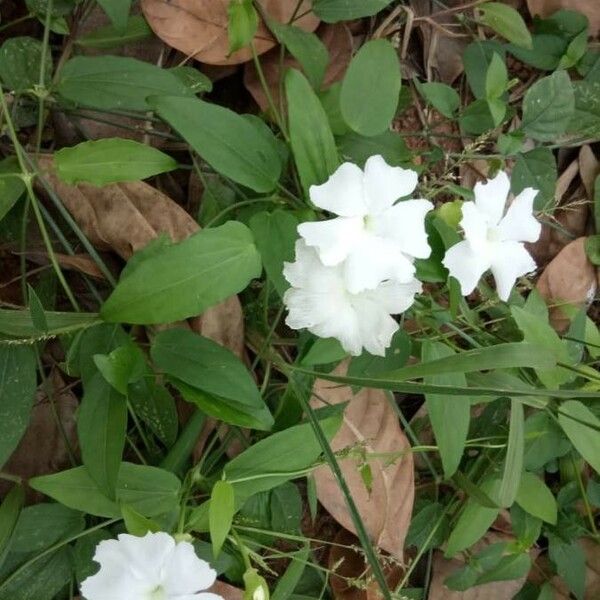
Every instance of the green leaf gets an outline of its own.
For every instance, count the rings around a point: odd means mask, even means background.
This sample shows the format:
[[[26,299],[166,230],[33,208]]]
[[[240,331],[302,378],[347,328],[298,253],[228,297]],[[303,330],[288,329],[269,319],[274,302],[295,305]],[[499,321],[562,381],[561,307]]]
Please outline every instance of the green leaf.
[[[521,477],[523,469],[524,443],[524,413],[523,404],[517,399],[511,399],[511,407],[508,438],[502,478],[500,489],[498,493],[498,500],[501,507],[510,507],[514,502],[518,492],[521,481]]]
[[[99,373],[86,384],[78,417],[78,436],[81,448],[83,463],[90,477],[107,497],[114,499],[126,437],[127,419],[127,407],[126,398],[109,385]]]
[[[462,457],[469,427],[471,404],[467,398],[454,400],[444,395],[426,394],[426,406],[440,454],[445,476],[448,480],[457,469]],[[426,362],[451,356],[455,354],[450,347],[442,343],[427,341],[422,345],[422,360]],[[462,387],[466,386],[466,379],[463,373],[429,374],[424,379],[425,383],[456,386]]]
[[[309,423],[303,423],[272,435],[258,442],[227,463],[224,469],[225,478],[234,486],[237,507],[241,506],[247,498],[259,492],[271,489],[300,476],[300,473],[312,466],[321,454],[321,447]],[[343,413],[338,409],[335,414],[320,418],[320,424],[328,440],[332,439],[342,423]]]
[[[366,137],[352,132],[346,133],[337,139],[339,144],[342,155],[358,165],[362,168],[369,157],[375,154],[380,154],[389,165],[398,166],[411,161],[412,154],[402,136],[393,131],[387,131],[379,135]]]
[[[525,471],[522,474],[520,483],[516,497],[516,502],[524,510],[530,514],[550,524],[556,524],[557,518],[557,506],[556,501],[551,491],[547,486],[542,479],[532,473]]]
[[[116,492],[116,503],[106,497],[90,477],[85,467],[78,467],[53,474],[33,478],[28,482],[32,488],[51,497],[67,507],[100,517],[121,518],[121,510],[118,503],[127,504],[144,516],[152,517],[166,513],[177,508],[181,484],[177,477],[168,471],[154,467],[123,462],[120,468]]]
[[[600,420],[582,402],[575,400],[570,400],[561,404],[559,408],[558,420],[560,425],[575,448],[588,463],[596,472],[600,473],[600,437],[599,433],[600,425]]]
[[[497,53],[503,60],[505,56],[505,51],[503,46],[497,42],[491,40],[481,41],[477,40],[469,44],[466,48],[463,55],[463,60],[465,71],[469,85],[474,95],[478,99],[482,99],[486,98],[486,85],[487,73],[493,57]]]
[[[33,405],[37,383],[35,354],[29,346],[0,345],[0,467],[4,465],[17,446],[28,425],[31,410]]]
[[[406,539],[406,547],[414,546],[420,551],[424,551],[442,544],[447,534],[448,526],[448,518],[445,514],[445,509],[440,503],[434,502],[426,505],[420,510],[414,514],[411,520]]]
[[[25,499],[25,494],[23,488],[19,483],[11,488],[9,492],[5,495],[0,508],[0,566],[2,565],[7,553],[11,547],[11,542]]]
[[[181,65],[170,69],[170,72],[174,74],[195,94],[212,91],[213,87],[211,79],[199,70],[189,65]]]
[[[496,127],[496,120],[492,114],[490,108],[490,104],[487,100],[480,99],[473,102],[467,106],[460,116],[459,122],[462,130],[468,134],[478,135]]]
[[[244,289],[253,278],[259,276],[261,270],[260,257],[254,245],[250,231],[240,222],[229,222],[219,227],[203,230],[176,244],[171,245],[139,262],[121,278],[118,284],[101,309],[101,315],[106,321],[144,324],[165,323],[184,319],[201,313],[207,308]]]
[[[48,325],[43,306],[33,287],[27,284],[28,296],[29,309],[33,326],[38,332],[48,332]]]
[[[308,563],[310,554],[310,545],[308,542],[301,548],[291,554],[291,561],[285,572],[279,577],[276,585],[271,595],[271,600],[287,600],[291,597],[302,578],[305,568]]]
[[[100,322],[98,315],[94,313],[82,313],[45,311],[45,315],[48,326],[47,335],[59,335],[80,329],[84,329]],[[39,335],[39,331],[33,325],[31,312],[28,310],[14,310],[0,309],[0,334],[8,336],[20,338],[33,337]]]
[[[536,471],[544,467],[547,463],[567,454],[570,450],[571,446],[568,440],[554,419],[548,413],[539,411],[532,414],[525,420],[525,449],[524,462],[525,468],[532,471]]]
[[[552,71],[557,68],[567,48],[567,41],[561,37],[556,35],[540,34],[532,35],[532,48],[528,49],[508,44],[507,50],[519,60],[537,69],[548,71]]]
[[[498,53],[494,52],[492,59],[486,73],[486,97],[488,100],[497,99],[504,95],[508,84],[508,74],[506,66],[503,59]]]
[[[133,58],[106,55],[92,57],[78,56],[69,60],[62,70],[56,90],[63,99],[85,107],[103,110],[121,110],[146,111],[151,108],[146,101],[149,96],[168,94],[172,96],[192,96],[193,94],[179,78],[167,70]]]
[[[209,527],[213,551],[213,557],[217,558],[226,539],[230,531],[235,511],[235,506],[234,487],[227,481],[217,481],[214,485],[211,494],[209,513]]]
[[[460,551],[470,547],[482,537],[487,531],[496,518],[499,512],[499,508],[490,508],[484,507],[473,498],[469,498],[466,503],[448,539],[445,555],[449,559]],[[496,499],[501,485],[501,480],[497,478],[488,478],[480,486],[482,491],[494,499]]]
[[[517,154],[511,178],[511,192],[516,195],[528,187],[540,190],[534,201],[534,210],[547,210],[553,208],[555,203],[555,193],[557,178],[557,170],[556,161],[551,150],[545,147],[539,147],[522,154]]]
[[[307,195],[311,185],[323,184],[335,170],[340,162],[334,138],[330,128],[328,120],[322,105],[312,89],[307,79],[298,71],[290,68],[285,77],[285,86],[288,111],[289,133],[292,150],[302,186]]]
[[[342,347],[340,342],[334,338],[317,338],[300,361],[301,366],[307,366],[322,365],[340,361],[347,356],[347,352]]]
[[[313,12],[323,21],[327,23],[335,23],[341,21],[351,20],[375,15],[390,4],[393,0],[361,0],[357,2],[353,0],[314,0],[313,5]]]
[[[42,42],[30,37],[10,37],[0,47],[0,79],[6,91],[23,92],[32,89],[39,84],[40,68],[42,57]],[[49,83],[52,72],[52,62],[51,53],[47,52],[45,56],[44,73],[45,82]]]
[[[442,83],[434,82],[418,83],[417,88],[426,101],[437,109],[440,113],[448,118],[454,118],[456,112],[460,106],[460,98],[457,92],[450,86]]]
[[[516,547],[523,550],[531,548],[536,542],[540,536],[543,523],[541,519],[533,516],[521,508],[519,504],[514,504],[510,510],[510,516],[512,529],[517,539]]]
[[[557,71],[551,75],[539,80],[528,89],[523,101],[523,116],[522,127],[527,135],[539,141],[554,141],[567,130],[569,124],[574,115],[575,107],[575,97],[572,84],[566,71]]]
[[[100,140],[84,142],[72,147],[63,148],[54,154],[54,162],[58,176],[67,184],[89,183],[100,186],[112,183],[141,180],[158,174],[176,169],[178,165],[176,160],[153,147],[131,140],[116,138],[106,138]]]
[[[499,581],[515,580],[525,576],[531,570],[531,559],[528,553],[511,554],[502,557],[496,566],[480,575],[476,581],[476,585],[481,585],[492,582]]]
[[[106,381],[116,390],[124,396],[128,396],[128,385],[140,380],[146,373],[147,369],[143,354],[135,344],[131,343],[126,345],[118,347],[109,354],[97,354],[93,356],[94,363]]]
[[[258,25],[258,16],[251,0],[230,0],[227,11],[228,13],[228,25],[229,55],[242,48],[250,45],[254,38]]]
[[[367,136],[380,134],[388,129],[396,113],[401,85],[400,66],[396,51],[389,41],[382,39],[370,41],[363,45],[353,58],[349,65],[343,80],[340,97],[340,104],[342,115],[346,123],[357,133]]]
[[[298,236],[297,232],[298,220],[294,215],[287,211],[279,209],[272,212],[263,211],[255,214],[249,221],[249,226],[254,236],[255,243],[260,253],[266,273],[281,298],[290,285],[283,275],[283,262],[294,260],[294,253],[295,243]]]
[[[129,534],[142,537],[149,532],[156,532],[160,531],[160,526],[150,519],[142,515],[130,506],[126,504],[121,504],[121,510],[126,529]]]
[[[566,542],[554,535],[549,536],[549,557],[556,566],[557,573],[566,583],[578,600],[583,600],[585,595],[586,571],[586,562],[583,550],[577,540]]]
[[[512,43],[525,48],[532,48],[532,37],[521,15],[512,7],[499,2],[488,2],[478,7],[481,12],[481,22]]]
[[[152,35],[152,31],[143,16],[139,15],[135,15],[128,18],[127,22],[124,28],[116,27],[112,24],[97,28],[88,33],[82,35],[75,40],[76,44],[85,48],[107,49],[121,46],[146,39]]]
[[[288,51],[300,64],[307,78],[315,90],[319,90],[321,86],[329,60],[329,53],[326,47],[316,34],[305,31],[302,29],[293,25],[287,25],[270,20],[268,22],[269,27],[280,43],[284,45]]]
[[[575,95],[575,109],[573,117],[568,128],[569,132],[584,137],[596,138],[600,136],[600,82],[577,81],[573,83]]]
[[[189,401],[195,401],[205,413],[232,424],[263,430],[269,430],[273,424],[273,419],[264,402],[254,380],[246,368],[236,356],[227,349],[212,341],[188,330],[172,329],[159,333],[153,340],[151,355],[156,366],[165,373],[174,378],[173,382]],[[205,393],[194,394],[194,390]]]
[[[15,156],[10,156],[0,160],[0,222],[16,203],[25,191],[25,185],[20,176],[21,171],[17,160]],[[15,173],[13,177],[7,175]]]
[[[172,96],[152,97],[148,102],[166,122],[170,124],[193,148],[207,162],[219,173],[257,192],[268,192],[274,189],[278,182],[281,171],[281,162],[274,136],[257,135],[256,127],[242,116],[226,108],[197,99]]]
[[[119,29],[126,29],[128,17],[131,7],[132,0],[97,0],[112,22],[115,27]]]

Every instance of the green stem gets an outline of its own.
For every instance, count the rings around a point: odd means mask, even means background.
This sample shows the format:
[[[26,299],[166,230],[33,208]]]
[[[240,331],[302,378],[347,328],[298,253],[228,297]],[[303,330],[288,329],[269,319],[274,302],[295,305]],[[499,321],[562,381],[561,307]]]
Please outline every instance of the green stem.
[[[48,0],[47,2],[41,53],[40,58],[39,74],[38,105],[38,116],[36,138],[36,153],[40,153],[44,124],[45,120],[44,115],[44,105],[46,93],[45,86],[45,72],[46,60],[49,42],[50,24],[54,0]]]

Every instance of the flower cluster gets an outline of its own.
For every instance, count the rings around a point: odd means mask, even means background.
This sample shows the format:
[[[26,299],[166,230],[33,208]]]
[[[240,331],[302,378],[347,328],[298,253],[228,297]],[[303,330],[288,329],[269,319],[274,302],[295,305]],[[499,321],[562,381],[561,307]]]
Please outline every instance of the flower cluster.
[[[335,215],[333,219],[299,224],[295,262],[284,264],[284,276],[291,286],[283,298],[288,309],[287,324],[294,329],[306,328],[317,336],[337,338],[349,354],[359,355],[364,348],[373,355],[383,355],[399,325],[392,315],[402,313],[412,305],[416,294],[422,291],[422,283],[416,279],[415,259],[426,259],[432,254],[425,227],[425,215],[434,208],[427,199],[406,199],[416,188],[418,180],[416,171],[388,165],[380,155],[368,158],[364,170],[351,163],[343,163],[324,184],[310,187],[310,198],[314,205]],[[540,235],[540,225],[532,213],[536,190],[528,188],[514,199],[505,214],[510,185],[507,175],[502,172],[485,184],[478,183],[474,189],[475,201],[463,203],[461,225],[466,238],[448,250],[443,262],[450,274],[458,280],[464,295],[471,294],[485,270],[492,269],[500,298],[506,301],[517,278],[535,269],[536,265],[522,243],[535,241]]]
[[[216,580],[216,573],[207,563],[196,556],[193,545],[186,541],[176,542],[172,536],[164,532],[148,533],[143,537],[124,534],[119,535],[117,540],[106,540],[99,543],[94,556],[94,561],[100,564],[100,570],[83,581],[81,585],[81,592],[85,600],[224,600],[220,595],[202,591],[211,587]]]

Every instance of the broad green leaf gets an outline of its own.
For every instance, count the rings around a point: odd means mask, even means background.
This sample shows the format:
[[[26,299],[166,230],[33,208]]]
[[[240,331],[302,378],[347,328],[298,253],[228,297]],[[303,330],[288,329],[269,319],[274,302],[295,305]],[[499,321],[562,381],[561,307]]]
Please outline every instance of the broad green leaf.
[[[554,141],[566,131],[575,111],[575,97],[572,84],[566,71],[557,71],[551,75],[539,80],[528,89],[523,101],[523,116],[522,127],[527,135],[539,141]]]
[[[513,580],[518,579],[525,576],[531,570],[531,558],[527,552],[523,552],[516,554],[510,554],[502,557],[496,566],[485,572],[477,578],[476,585],[482,585],[491,582]]]
[[[28,346],[6,345],[0,345],[0,467],[6,462],[17,446],[28,425],[37,386],[36,359],[33,350]]]
[[[48,326],[47,335],[59,335],[90,327],[101,322],[97,314],[93,313],[76,313],[45,311],[46,322]],[[7,336],[19,338],[34,337],[40,334],[33,324],[30,310],[14,310],[0,309],[0,334]]]
[[[179,473],[182,469],[196,446],[199,437],[204,427],[207,416],[202,411],[195,409],[190,416],[180,434],[173,443],[168,453],[159,464],[160,467],[174,473]],[[177,417],[177,413],[175,408],[175,417]]]
[[[448,518],[445,514],[444,506],[437,502],[426,504],[422,509],[414,513],[410,523],[406,539],[405,547],[415,546],[417,550],[422,551],[441,545],[445,539],[448,532]]]
[[[426,83],[418,83],[417,88],[426,101],[439,111],[440,113],[448,118],[454,118],[457,110],[460,106],[460,98],[457,92],[450,86],[443,83],[435,82],[428,82]]]
[[[361,18],[375,15],[390,4],[393,0],[360,0],[359,2],[352,0],[314,0],[313,5],[313,12],[323,21],[327,23],[333,23]]]
[[[309,423],[303,423],[272,435],[258,442],[227,463],[224,469],[225,478],[234,486],[237,507],[241,506],[247,498],[259,492],[268,490],[278,486],[285,482],[299,477],[312,466],[321,454],[321,447]],[[320,425],[329,441],[333,437],[341,425],[343,414],[338,410],[336,414],[320,418]]]
[[[152,35],[152,31],[144,18],[140,15],[135,15],[128,18],[125,28],[117,27],[112,24],[97,28],[90,32],[80,36],[75,41],[76,44],[85,48],[106,49],[117,47],[130,43],[140,41],[149,37]]]
[[[85,386],[84,393],[78,416],[78,438],[80,443],[83,462],[89,475],[103,493],[110,498],[114,499],[126,437],[127,419],[127,407],[126,398],[114,389],[100,374],[96,374]]]
[[[388,129],[396,113],[401,85],[400,66],[396,51],[389,41],[382,39],[370,41],[363,45],[351,61],[343,80],[340,97],[340,104],[342,115],[345,121],[355,132],[367,136],[380,134]]]
[[[577,540],[572,540],[567,542],[555,535],[549,535],[549,540],[548,553],[549,557],[555,565],[557,573],[562,578],[578,600],[584,600],[586,580],[586,564],[585,555],[581,546]]]
[[[481,22],[489,27],[512,43],[525,48],[532,48],[532,40],[531,35],[523,19],[517,10],[510,6],[499,2],[488,2],[478,7],[481,12]]]
[[[312,89],[307,79],[298,71],[290,68],[285,77],[285,86],[288,111],[289,133],[292,150],[302,186],[307,195],[311,185],[323,184],[335,170],[340,162],[334,138],[330,128],[328,120],[322,105]]]
[[[501,484],[498,494],[498,501],[501,507],[510,507],[514,502],[518,492],[521,481],[521,477],[523,469],[524,445],[524,412],[523,405],[518,399],[511,399],[511,408],[509,426],[509,432],[505,459]]]
[[[132,0],[96,0],[101,6],[112,22],[115,27],[119,29],[126,29],[128,17],[131,8]]]
[[[209,512],[209,526],[214,558],[217,558],[226,539],[230,531],[235,511],[235,499],[233,486],[227,481],[217,481],[214,485],[211,494]]]
[[[227,11],[228,13],[228,25],[229,55],[242,48],[251,44],[254,38],[258,25],[258,16],[251,0],[230,0]]]
[[[400,329],[393,335],[390,346],[387,349],[384,357],[372,355],[364,350],[361,355],[352,358],[347,371],[348,375],[352,377],[358,376],[363,377],[376,375],[403,367],[407,362],[411,354],[411,350],[412,346],[410,338],[404,330]]]
[[[211,79],[199,70],[189,65],[182,65],[169,69],[175,75],[195,94],[212,91],[213,85]]]
[[[483,100],[486,96],[486,82],[488,70],[494,55],[498,54],[503,60],[505,56],[505,51],[503,46],[497,42],[491,40],[481,41],[477,40],[469,44],[466,48],[463,55],[463,60],[465,71],[469,85],[475,97]]]
[[[465,133],[469,134],[478,135],[488,131],[496,126],[496,120],[490,109],[490,103],[486,100],[478,99],[467,106],[462,113],[459,120],[461,128]]]
[[[37,331],[46,333],[48,330],[48,325],[43,306],[37,294],[31,285],[27,284],[29,309],[33,326]]]
[[[82,511],[92,515],[110,518],[121,518],[120,502],[128,505],[144,516],[151,517],[163,514],[177,508],[181,484],[177,477],[168,471],[154,467],[123,462],[120,468],[116,492],[117,503],[106,497],[90,477],[85,467],[78,467],[53,474],[33,478],[28,482],[32,488],[51,497],[67,507]]]
[[[5,495],[0,506],[0,566],[1,566],[12,544],[13,533],[17,524],[25,499],[25,494],[22,485],[18,484],[12,487]]]
[[[578,81],[573,83],[575,95],[575,108],[573,116],[568,128],[569,132],[582,137],[596,138],[600,136],[600,81]]]
[[[369,157],[375,154],[380,154],[389,165],[396,166],[408,163],[412,160],[412,154],[402,136],[393,131],[387,131],[379,135],[367,137],[351,132],[346,133],[337,139],[340,147],[341,153],[345,159],[348,159],[358,165],[362,168]]]
[[[154,338],[151,351],[152,360],[159,369],[173,378],[173,383],[182,393],[187,400],[194,402],[206,413],[228,423],[263,430],[269,430],[273,424],[273,419],[263,400],[254,380],[246,368],[234,354],[220,345],[188,330],[172,329],[160,333]]]
[[[513,532],[517,538],[518,547],[524,549],[531,548],[537,541],[541,533],[543,523],[542,520],[528,513],[517,503],[510,508],[510,517]]]
[[[10,156],[0,160],[0,219],[1,221],[19,199],[25,191],[25,185],[23,181],[19,176],[21,172],[18,162],[15,156]],[[8,175],[15,173],[14,177]]]
[[[525,468],[531,471],[537,471],[542,468],[549,462],[567,454],[570,450],[572,446],[556,422],[548,413],[542,411],[538,411],[531,414],[525,421],[525,445],[524,464]]]
[[[281,162],[274,136],[257,135],[256,127],[242,116],[226,108],[197,99],[172,96],[158,96],[150,99],[149,103],[167,123],[173,127],[192,147],[195,151],[219,173],[257,192],[268,192],[274,189],[278,182],[281,171]]]
[[[254,245],[250,231],[240,222],[229,222],[219,227],[203,230],[178,243],[169,246],[139,262],[121,278],[117,286],[101,308],[101,315],[106,321],[145,324],[166,323],[190,317],[201,313],[207,308],[244,289],[253,278],[259,276],[261,270],[260,257]]]
[[[106,381],[117,391],[124,396],[128,396],[128,385],[140,380],[146,374],[147,368],[143,354],[139,348],[133,343],[121,346],[107,354],[97,354],[93,356],[94,363]]]
[[[263,265],[268,276],[281,298],[289,285],[283,274],[283,263],[287,261],[292,262],[294,258],[294,249],[296,240],[298,236],[297,232],[298,220],[291,212],[278,209],[272,212],[263,211],[256,214],[249,220],[249,226],[254,236],[255,243],[261,255]]]
[[[559,423],[575,448],[597,473],[600,473],[600,419],[585,406],[582,402],[575,400],[570,400],[560,404],[558,417]]]
[[[129,534],[142,537],[149,532],[156,532],[160,531],[160,527],[158,524],[144,516],[127,504],[121,504],[121,510],[125,526]]]
[[[517,155],[511,178],[511,190],[515,196],[529,186],[539,191],[534,201],[534,210],[548,210],[553,208],[555,204],[555,191],[558,174],[555,158],[551,150],[545,147],[539,147],[524,153]]]
[[[322,365],[340,361],[347,356],[347,352],[342,347],[339,341],[334,338],[317,338],[300,361],[300,365],[307,366]]]
[[[287,482],[271,490],[270,495],[270,501],[269,505],[270,513],[270,524],[273,531],[279,532],[298,533],[301,527],[303,511],[303,501],[297,486],[294,482]]]
[[[0,79],[5,91],[23,92],[32,89],[40,83],[40,65],[42,58],[42,44],[39,40],[29,37],[10,37],[0,47]],[[52,62],[51,53],[47,52],[45,57],[44,74],[44,80],[46,84],[50,81],[52,70]]]
[[[567,41],[560,36],[549,34],[537,34],[532,36],[532,49],[524,48],[511,44],[507,45],[507,50],[519,60],[537,69],[548,71],[552,71],[557,68],[567,48]]]
[[[329,60],[329,53],[326,47],[317,35],[306,31],[293,25],[287,25],[270,20],[268,23],[270,29],[275,35],[280,43],[284,45],[290,54],[300,63],[307,78],[315,90],[319,90],[321,86]]]
[[[480,539],[487,531],[496,518],[499,512],[500,508],[489,508],[481,506],[475,499],[469,497],[449,537],[446,548],[445,557],[450,558],[460,551],[468,548]],[[500,488],[501,482],[499,478],[491,477],[482,482],[481,487],[482,491],[493,499],[496,499]]]
[[[486,73],[486,97],[488,100],[500,98],[505,92],[508,84],[508,74],[506,66],[503,59],[498,53],[494,52],[492,59]]]
[[[557,506],[556,501],[551,491],[541,478],[525,470],[522,474],[520,483],[516,497],[516,501],[519,506],[528,513],[546,522],[555,525],[557,518]]]
[[[54,160],[58,176],[65,182],[69,184],[88,183],[99,186],[119,182],[141,180],[158,174],[176,169],[178,165],[177,161],[168,155],[150,146],[132,140],[117,138],[106,138],[98,140],[83,142],[75,146],[64,148],[55,153]]]
[[[104,55],[91,57],[79,56],[70,59],[63,68],[56,89],[59,95],[65,100],[85,107],[106,110],[121,110],[146,111],[151,108],[145,100],[150,96],[168,94],[172,96],[192,96],[193,92],[177,77],[173,73],[146,62],[126,57]]]
[[[463,454],[465,443],[469,429],[471,404],[467,398],[453,400],[446,396],[434,394],[425,394],[427,410],[441,457],[445,478],[450,478],[457,469]],[[422,360],[426,362],[451,356],[455,354],[450,347],[442,343],[426,341],[422,346]],[[433,374],[424,377],[424,382],[432,384],[466,386],[466,379],[463,373]]]

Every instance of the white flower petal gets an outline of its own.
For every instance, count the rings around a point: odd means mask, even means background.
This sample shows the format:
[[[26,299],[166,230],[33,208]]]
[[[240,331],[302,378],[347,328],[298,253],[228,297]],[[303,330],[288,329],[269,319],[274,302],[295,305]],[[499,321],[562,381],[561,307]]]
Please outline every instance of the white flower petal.
[[[412,193],[416,187],[418,180],[418,174],[413,170],[389,166],[381,155],[373,155],[366,162],[364,172],[364,186],[368,212],[375,214],[380,213],[391,207],[396,200]]]
[[[511,241],[507,241],[497,245],[498,251],[492,259],[491,269],[496,283],[497,293],[501,300],[507,301],[510,295],[511,290],[517,278],[535,270],[537,265],[522,243]]]
[[[520,242],[533,242],[537,241],[541,233],[541,224],[533,215],[533,202],[539,191],[532,188],[526,188],[512,201],[505,216],[500,222],[498,228],[502,240],[508,240]]]
[[[398,322],[376,304],[365,305],[361,311],[361,319],[360,324],[362,343],[365,349],[371,354],[377,356],[385,356],[386,349],[391,345],[391,341],[393,336],[399,328]]]
[[[395,240],[401,251],[414,258],[429,258],[431,251],[425,227],[425,215],[434,208],[432,203],[424,199],[414,199],[399,202],[387,210],[372,219],[374,231],[379,236]]]
[[[314,205],[318,207],[338,215],[347,217],[364,215],[367,211],[364,198],[363,173],[361,169],[354,164],[346,162],[341,165],[330,177],[326,182],[320,185],[312,185],[309,190],[309,196]]]
[[[367,235],[359,242],[351,252],[343,265],[345,285],[351,294],[356,294],[364,290],[374,289],[383,281],[390,279],[396,279],[403,282],[407,282],[411,280],[415,272],[415,268],[411,261],[401,252],[397,244],[391,240],[373,235]]]
[[[478,207],[487,217],[489,225],[497,225],[502,217],[510,189],[510,180],[505,172],[501,171],[494,178],[484,183],[479,182],[474,186],[475,202]]]
[[[336,265],[345,260],[355,244],[360,238],[364,229],[364,222],[362,217],[341,217],[324,221],[302,223],[298,227],[298,232],[308,246],[317,248],[319,257],[324,264],[328,266]]]
[[[488,231],[488,227],[487,217],[474,202],[465,202],[462,206],[462,217],[460,224],[465,234],[465,238],[471,245],[474,250],[484,253],[488,252],[488,241],[487,237]]]
[[[444,266],[449,270],[451,276],[459,281],[461,288],[461,293],[466,296],[474,290],[482,275],[490,266],[490,264],[485,257],[475,251],[468,241],[461,241],[447,250],[443,261]]]
[[[190,542],[179,542],[171,554],[168,562],[165,566],[165,576],[163,580],[164,588],[168,595],[177,596],[184,594],[208,589],[214,582],[216,578],[216,571],[212,569],[206,561],[200,559],[196,554],[194,548]]]
[[[208,592],[201,592],[201,593],[190,595],[182,595],[176,597],[176,600],[225,600],[222,596],[212,593]]]
[[[422,291],[422,283],[416,279],[412,279],[409,283],[400,283],[396,281],[388,281],[383,283],[376,289],[364,293],[366,295],[377,302],[390,314],[399,314],[405,312],[414,302],[414,296]]]

